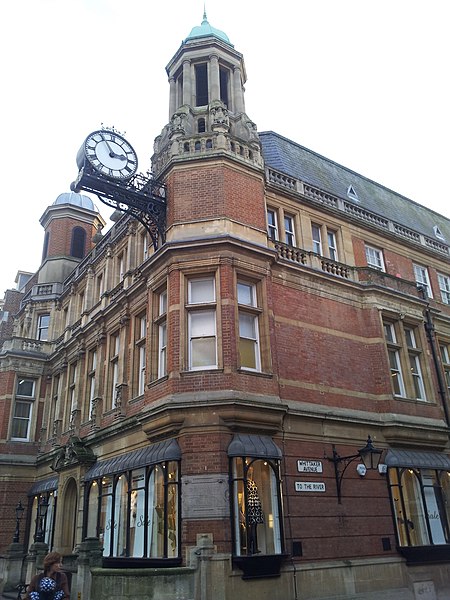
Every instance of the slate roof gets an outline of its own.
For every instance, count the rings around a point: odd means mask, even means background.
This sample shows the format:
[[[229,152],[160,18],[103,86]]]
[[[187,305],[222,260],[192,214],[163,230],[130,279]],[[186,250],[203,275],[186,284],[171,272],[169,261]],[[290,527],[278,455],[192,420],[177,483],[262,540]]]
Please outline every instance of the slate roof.
[[[435,234],[434,227],[437,225],[447,244],[450,244],[450,219],[407,198],[351,170],[306,148],[272,131],[258,133],[262,146],[264,159],[267,166],[343,199],[406,227],[442,242]],[[356,193],[359,200],[353,200],[347,196],[347,190],[351,184]]]

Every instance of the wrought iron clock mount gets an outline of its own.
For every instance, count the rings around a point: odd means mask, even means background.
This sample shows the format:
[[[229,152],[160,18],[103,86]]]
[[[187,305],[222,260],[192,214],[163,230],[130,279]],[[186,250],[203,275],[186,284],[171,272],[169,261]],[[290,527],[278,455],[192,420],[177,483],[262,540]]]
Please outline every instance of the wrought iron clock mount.
[[[148,174],[137,173],[138,161],[136,153],[131,145],[120,132],[111,127],[102,127],[102,129],[90,133],[86,138],[77,154],[78,177],[70,186],[72,191],[79,192],[83,190],[94,194],[105,204],[115,209],[131,215],[142,223],[149,233],[155,250],[165,239],[166,215],[167,198],[165,185]]]

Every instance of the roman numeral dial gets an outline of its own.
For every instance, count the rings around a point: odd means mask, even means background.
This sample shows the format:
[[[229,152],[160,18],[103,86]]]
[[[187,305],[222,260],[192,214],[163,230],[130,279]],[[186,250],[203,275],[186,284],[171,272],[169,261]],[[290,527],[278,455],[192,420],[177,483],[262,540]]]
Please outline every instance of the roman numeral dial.
[[[86,159],[93,168],[103,176],[114,179],[126,180],[130,178],[136,173],[138,165],[137,156],[133,148],[125,138],[117,133],[106,129],[92,132],[86,139],[77,156],[77,163],[80,169],[84,164]]]

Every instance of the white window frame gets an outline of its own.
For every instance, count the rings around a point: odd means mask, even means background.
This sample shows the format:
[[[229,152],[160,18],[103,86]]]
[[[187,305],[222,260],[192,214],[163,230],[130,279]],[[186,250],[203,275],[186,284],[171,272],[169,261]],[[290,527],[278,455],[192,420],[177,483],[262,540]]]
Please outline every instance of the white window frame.
[[[450,277],[446,275],[438,273],[437,275],[438,277],[439,287],[441,295],[442,302],[446,304],[450,305]]]
[[[428,298],[433,298],[432,290],[428,270],[429,269],[425,266],[417,264],[413,264],[415,279],[416,283],[421,286],[425,287]]]
[[[214,275],[206,277],[194,278],[188,281],[188,370],[194,371],[218,368],[217,328],[216,317],[216,288]],[[209,339],[214,340],[214,356],[209,364],[195,365],[195,350],[196,340]],[[211,296],[199,297],[194,293],[196,283],[201,283],[208,282],[211,284]],[[205,316],[205,323],[203,330],[198,332],[194,332],[194,318],[199,315]]]
[[[239,319],[239,350],[241,345],[241,339],[253,343],[254,357],[254,361],[255,367],[246,366],[242,364],[242,357],[241,357],[240,368],[244,370],[259,372],[261,371],[261,352],[259,326],[259,313],[257,295],[257,289],[256,284],[251,283],[241,280],[237,280],[237,292]],[[254,333],[252,336],[244,335],[243,331],[242,322],[244,318],[250,320],[252,324],[252,329]],[[249,292],[247,300],[240,292],[246,287]]]
[[[147,322],[147,318],[146,315],[142,315],[136,318],[136,338],[135,343],[137,358],[137,395],[140,396],[144,394],[145,390],[146,357]]]
[[[382,250],[371,245],[365,243],[365,253],[367,264],[370,267],[380,271],[385,272],[385,267],[383,254]]]
[[[328,246],[329,258],[337,262],[338,260],[337,242],[336,233],[335,231],[331,229],[327,229],[327,242]]]
[[[276,242],[279,239],[278,234],[278,224],[277,211],[271,208],[267,208],[267,229],[269,238]]]
[[[11,441],[30,441],[30,436],[33,413],[33,407],[35,399],[36,389],[36,380],[24,377],[18,377],[16,384],[16,392],[14,402],[11,426]],[[12,435],[14,432],[14,423],[16,422],[27,421],[27,427],[26,436],[22,437]],[[20,393],[19,387],[22,382],[32,382],[32,387],[31,394]],[[16,407],[19,405],[28,406],[28,417],[20,416],[16,416]]]
[[[160,378],[167,376],[167,290],[163,290],[158,297],[158,307],[156,323],[158,334],[157,363],[157,377]]]
[[[414,329],[406,325],[404,328],[407,345],[409,365],[413,382],[413,388],[416,393],[416,399],[421,400],[426,400],[426,395],[420,361],[420,350],[417,345]]]
[[[110,362],[111,384],[111,398],[110,407],[115,408],[116,391],[119,381],[119,364],[120,342],[120,332],[116,332],[110,336]]]
[[[287,245],[295,247],[296,246],[295,227],[295,220],[293,215],[287,214],[285,212],[284,217],[285,238],[285,242]]]
[[[322,227],[316,223],[312,223],[311,226],[312,238],[313,248],[313,252],[321,256],[323,255],[322,236],[322,230],[321,232]]]
[[[394,395],[400,397],[406,397],[405,385],[403,375],[399,349],[397,342],[397,338],[394,323],[384,321],[383,326],[384,324],[385,338],[389,357],[393,356],[393,364],[389,359],[389,365],[391,376],[392,378],[396,377],[399,391],[396,393],[396,387],[393,382],[392,385]]]
[[[37,339],[41,341],[48,341],[49,336],[50,318],[50,313],[43,313],[38,315],[37,334]],[[45,319],[47,320],[47,324],[42,324]]]

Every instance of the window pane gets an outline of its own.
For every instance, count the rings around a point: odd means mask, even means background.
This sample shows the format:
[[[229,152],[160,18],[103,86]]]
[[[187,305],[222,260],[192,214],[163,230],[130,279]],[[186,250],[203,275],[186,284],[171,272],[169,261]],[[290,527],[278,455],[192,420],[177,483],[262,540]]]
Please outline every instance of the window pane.
[[[189,303],[196,303],[215,302],[215,293],[214,278],[206,278],[208,279],[191,280],[189,283]]]
[[[241,337],[256,339],[256,329],[255,331],[256,317],[254,316],[243,313],[239,313],[239,328]]]
[[[87,537],[97,537],[97,529],[98,507],[98,493],[99,489],[96,481],[94,481],[89,489],[88,504],[87,527]]]
[[[321,231],[319,226],[314,224],[312,224],[312,230],[313,250],[314,252],[321,255],[322,254],[321,235]]]
[[[216,344],[215,337],[211,338],[193,339],[191,343],[191,367],[199,367],[216,366]]]
[[[164,556],[164,480],[162,471],[162,467],[158,465],[154,469],[152,474],[153,482],[151,495],[149,495],[149,512],[152,516],[151,522],[152,524],[150,542],[151,540],[149,556],[154,557],[160,557]]]
[[[238,282],[237,286],[238,298],[238,303],[251,306],[255,306],[254,299],[254,287],[253,285],[241,282]]]
[[[257,368],[255,347],[255,343],[253,340],[242,338],[240,338],[239,348],[240,356],[240,362],[242,367],[253,369]]]
[[[129,554],[133,557],[143,557],[144,555],[145,507],[145,469],[138,469],[132,472],[132,489],[130,497],[130,549]]]
[[[17,386],[17,394],[15,395],[29,397],[34,397],[34,380],[20,379],[19,380]]]
[[[99,529],[99,537],[100,541],[103,545],[103,556],[110,556],[110,545],[111,541],[113,524],[112,511],[112,477],[106,476],[102,478],[101,489],[101,505]]]
[[[417,477],[414,471],[408,469],[403,472],[402,479],[402,486],[406,512],[406,525],[409,531],[410,540],[412,545],[428,545],[430,542],[426,525],[425,514],[419,482]]]
[[[127,519],[128,483],[125,475],[120,475],[117,482],[115,492],[115,505],[114,528],[114,556],[126,556],[127,554],[126,542],[127,530]]]
[[[433,544],[444,544],[448,541],[445,535],[444,525],[446,525],[446,512],[444,506],[443,495],[437,479],[435,471],[427,470],[422,470],[421,473],[427,512],[431,531],[432,541]]]
[[[190,333],[191,337],[210,336],[215,334],[215,311],[198,311],[190,313]]]

